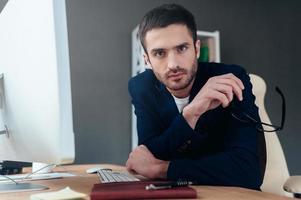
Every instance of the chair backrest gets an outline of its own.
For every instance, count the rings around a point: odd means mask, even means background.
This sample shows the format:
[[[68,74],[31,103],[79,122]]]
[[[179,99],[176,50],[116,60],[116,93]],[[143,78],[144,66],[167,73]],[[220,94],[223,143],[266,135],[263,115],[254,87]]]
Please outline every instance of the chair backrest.
[[[266,168],[263,183],[261,187],[261,191],[268,192],[285,196],[292,196],[283,190],[283,186],[285,182],[289,178],[289,173],[285,157],[280,143],[276,132],[265,132],[264,135],[265,135],[267,156]],[[265,108],[264,101],[266,90],[266,84],[264,80],[260,77],[254,74],[250,74],[251,82],[253,86],[253,93],[256,98],[255,102],[259,109],[259,114],[262,122],[265,122],[271,124],[271,122],[268,116]]]

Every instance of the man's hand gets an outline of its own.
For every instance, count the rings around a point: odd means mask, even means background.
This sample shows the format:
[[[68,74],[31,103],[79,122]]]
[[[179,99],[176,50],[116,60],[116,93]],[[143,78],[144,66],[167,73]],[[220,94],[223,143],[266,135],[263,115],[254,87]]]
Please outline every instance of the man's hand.
[[[126,167],[128,171],[132,173],[136,173],[152,179],[156,178],[160,178],[165,179],[167,175],[167,170],[169,165],[169,161],[165,161],[161,160],[155,158],[152,153],[148,150],[146,146],[142,145],[141,145],[137,147],[129,154],[129,157],[126,163]]]
[[[233,99],[233,95],[236,95],[241,102],[243,100],[242,91],[245,88],[241,80],[232,74],[231,73],[223,75],[217,76],[210,78],[195,97],[194,100],[183,109],[183,115],[186,120],[190,126],[194,129],[197,121],[202,114],[209,110],[214,109],[220,105],[227,107]]]

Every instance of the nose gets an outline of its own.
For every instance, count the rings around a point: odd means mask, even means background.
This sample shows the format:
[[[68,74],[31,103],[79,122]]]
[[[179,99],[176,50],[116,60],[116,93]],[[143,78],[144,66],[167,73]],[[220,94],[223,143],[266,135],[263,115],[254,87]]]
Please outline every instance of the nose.
[[[168,56],[167,62],[167,66],[169,70],[174,71],[178,69],[179,67],[179,65],[176,54],[171,52],[170,52]]]

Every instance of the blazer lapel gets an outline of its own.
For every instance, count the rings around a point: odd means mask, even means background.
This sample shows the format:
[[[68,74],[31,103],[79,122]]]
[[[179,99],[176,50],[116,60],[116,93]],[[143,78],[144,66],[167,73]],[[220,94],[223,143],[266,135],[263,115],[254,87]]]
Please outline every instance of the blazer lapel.
[[[157,105],[160,110],[160,112],[162,120],[161,120],[164,124],[168,126],[172,121],[177,114],[179,114],[179,112],[174,100],[174,99],[170,93],[166,88],[165,85],[157,81],[156,86],[155,86],[157,91],[156,96],[157,101],[156,101],[158,105]]]
[[[174,99],[170,93],[166,88],[164,84],[163,84],[154,77],[155,81],[154,83],[156,91],[157,107],[159,108],[161,117],[161,121],[165,124],[163,125],[169,126],[175,116],[179,114],[179,112],[175,102]],[[191,102],[206,82],[207,78],[205,77],[206,73],[204,73],[204,70],[201,63],[199,63],[197,72],[196,77],[191,90],[190,95],[189,102]]]
[[[192,88],[190,92],[190,95],[189,102],[191,102],[202,88],[204,86],[208,79],[208,77],[206,77],[207,74],[204,63],[199,62],[195,80],[194,81]]]

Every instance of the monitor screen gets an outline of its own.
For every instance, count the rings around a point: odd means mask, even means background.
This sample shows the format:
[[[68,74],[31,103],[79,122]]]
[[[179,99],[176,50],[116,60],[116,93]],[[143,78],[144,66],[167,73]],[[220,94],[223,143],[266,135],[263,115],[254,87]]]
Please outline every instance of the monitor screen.
[[[72,163],[75,157],[73,125],[72,120],[72,109],[68,41],[65,1],[59,0],[33,0],[29,1],[15,0],[9,0],[0,14],[0,72],[1,76],[0,85],[0,129],[2,134],[0,136],[0,160],[7,160],[59,164]]]

